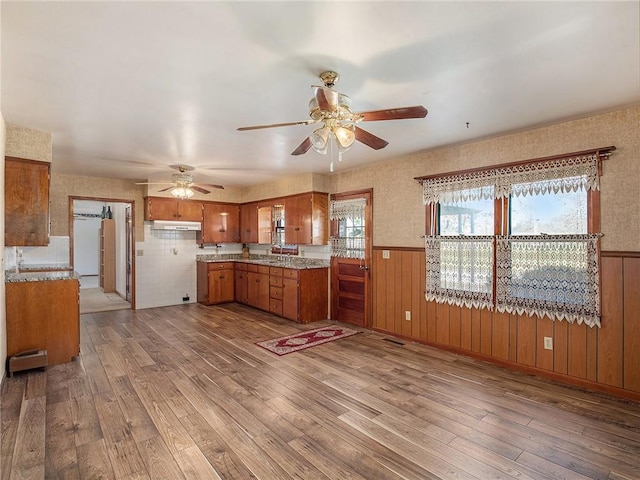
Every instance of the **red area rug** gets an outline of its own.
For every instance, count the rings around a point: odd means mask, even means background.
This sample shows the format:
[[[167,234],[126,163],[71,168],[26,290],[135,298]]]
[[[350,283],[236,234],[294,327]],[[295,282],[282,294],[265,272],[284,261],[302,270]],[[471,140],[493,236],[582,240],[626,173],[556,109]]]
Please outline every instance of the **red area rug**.
[[[255,343],[259,346],[267,350],[280,356],[336,340],[354,335],[361,332],[352,329],[336,326],[329,326],[274,339]]]

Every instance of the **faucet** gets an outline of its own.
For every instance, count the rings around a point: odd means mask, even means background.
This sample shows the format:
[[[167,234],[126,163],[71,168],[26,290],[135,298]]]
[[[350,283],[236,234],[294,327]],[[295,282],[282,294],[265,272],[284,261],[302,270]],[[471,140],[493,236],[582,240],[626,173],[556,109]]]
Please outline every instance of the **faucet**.
[[[283,261],[283,244],[274,244],[273,247],[281,249],[280,250],[280,252],[278,256],[278,261]]]

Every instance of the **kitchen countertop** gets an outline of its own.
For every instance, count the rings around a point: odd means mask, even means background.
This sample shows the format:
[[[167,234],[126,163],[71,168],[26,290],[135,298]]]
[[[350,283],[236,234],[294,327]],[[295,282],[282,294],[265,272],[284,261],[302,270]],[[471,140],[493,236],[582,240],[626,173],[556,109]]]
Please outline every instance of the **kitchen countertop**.
[[[16,272],[7,270],[9,271],[5,271],[5,282],[9,283],[43,281],[62,280],[79,280],[80,276],[77,272],[69,270],[46,271],[30,272]]]
[[[61,264],[58,263],[54,264],[21,264],[19,268],[21,273],[26,272],[32,272],[39,271],[37,272],[48,271],[67,271],[72,270],[72,266],[69,264]]]
[[[205,254],[195,256],[198,262],[214,263],[219,262],[234,262],[254,264],[283,268],[302,269],[329,268],[330,262],[326,260],[294,257],[289,257],[283,260],[278,260],[276,256],[262,255],[253,255],[248,258],[243,258],[241,254]]]

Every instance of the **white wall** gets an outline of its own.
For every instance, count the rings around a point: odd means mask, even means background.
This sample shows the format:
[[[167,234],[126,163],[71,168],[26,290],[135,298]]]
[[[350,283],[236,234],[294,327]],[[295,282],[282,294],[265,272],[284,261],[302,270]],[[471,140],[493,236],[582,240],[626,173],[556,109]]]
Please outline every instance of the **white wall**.
[[[100,237],[100,230],[101,218],[95,218],[75,217],[73,226],[74,240],[73,244],[74,252],[73,256],[74,262],[74,270],[83,276],[99,275],[99,259]]]
[[[128,204],[122,203],[110,204],[112,212],[112,217],[115,221],[115,260],[116,264],[115,273],[115,285],[116,291],[122,298],[126,298],[126,230],[125,207]]]

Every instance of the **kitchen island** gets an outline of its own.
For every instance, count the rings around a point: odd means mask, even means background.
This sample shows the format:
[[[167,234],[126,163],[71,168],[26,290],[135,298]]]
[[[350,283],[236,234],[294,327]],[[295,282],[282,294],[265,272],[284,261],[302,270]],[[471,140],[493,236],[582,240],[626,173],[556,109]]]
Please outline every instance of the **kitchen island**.
[[[67,363],[80,354],[79,308],[79,276],[75,271],[42,269],[39,271],[15,272],[5,271],[7,341],[7,357],[23,352],[31,350],[48,350],[48,365]]]

